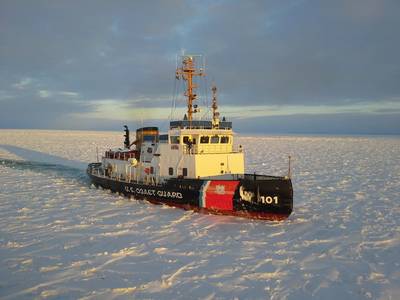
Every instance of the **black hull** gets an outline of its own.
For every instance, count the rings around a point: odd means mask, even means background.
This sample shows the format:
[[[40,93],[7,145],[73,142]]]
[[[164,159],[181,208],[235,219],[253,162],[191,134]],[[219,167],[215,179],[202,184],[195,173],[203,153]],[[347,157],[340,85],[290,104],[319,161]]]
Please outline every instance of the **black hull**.
[[[250,218],[277,220],[285,219],[291,214],[293,207],[293,190],[290,178],[246,174],[233,175],[229,178],[216,176],[212,178],[200,179],[172,178],[161,184],[156,185],[125,181],[100,175],[104,173],[99,164],[94,163],[88,166],[87,172],[94,185],[138,199],[145,199],[153,203],[165,204],[176,207],[209,213],[240,216]]]

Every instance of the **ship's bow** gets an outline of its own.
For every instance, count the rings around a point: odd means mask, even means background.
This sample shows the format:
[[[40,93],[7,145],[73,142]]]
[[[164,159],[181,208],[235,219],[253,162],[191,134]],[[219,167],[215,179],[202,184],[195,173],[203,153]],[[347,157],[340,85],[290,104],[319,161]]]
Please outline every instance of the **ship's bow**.
[[[293,212],[293,191],[291,179],[287,177],[281,177],[257,175],[245,175],[243,179],[240,182],[237,193],[238,193],[238,200],[236,203],[237,209],[245,210],[250,213],[261,218],[269,218],[274,215],[278,218],[286,218]]]

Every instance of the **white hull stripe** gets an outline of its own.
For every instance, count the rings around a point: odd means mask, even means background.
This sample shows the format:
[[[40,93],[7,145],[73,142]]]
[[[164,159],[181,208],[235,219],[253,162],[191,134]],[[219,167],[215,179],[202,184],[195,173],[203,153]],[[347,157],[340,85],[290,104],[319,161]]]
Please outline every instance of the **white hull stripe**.
[[[211,182],[212,181],[205,181],[202,186],[200,190],[200,207],[206,208],[206,192]]]

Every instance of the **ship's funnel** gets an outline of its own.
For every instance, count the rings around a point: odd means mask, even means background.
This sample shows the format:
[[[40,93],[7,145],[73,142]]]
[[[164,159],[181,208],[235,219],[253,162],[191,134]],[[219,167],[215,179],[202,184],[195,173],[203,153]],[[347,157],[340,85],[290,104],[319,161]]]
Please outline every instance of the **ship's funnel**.
[[[159,132],[158,127],[144,127],[136,130],[136,140],[135,145],[136,143],[136,149],[140,149],[143,142],[150,142],[154,143],[158,142],[159,134]]]

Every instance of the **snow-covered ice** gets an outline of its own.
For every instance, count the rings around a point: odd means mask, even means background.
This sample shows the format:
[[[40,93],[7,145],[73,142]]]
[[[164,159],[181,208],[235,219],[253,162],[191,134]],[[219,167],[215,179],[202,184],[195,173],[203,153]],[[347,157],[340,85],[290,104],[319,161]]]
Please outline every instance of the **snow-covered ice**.
[[[400,299],[400,137],[261,136],[255,137],[238,137],[237,142],[244,145],[248,172],[282,175],[287,173],[287,156],[291,155],[293,159],[294,213],[284,222],[259,221],[227,216],[206,215],[130,199],[91,186],[84,172],[87,163],[96,160],[96,146],[101,154],[106,149],[123,145],[122,133],[110,132],[0,130],[0,299],[130,299],[134,298],[159,299],[233,299]]]

